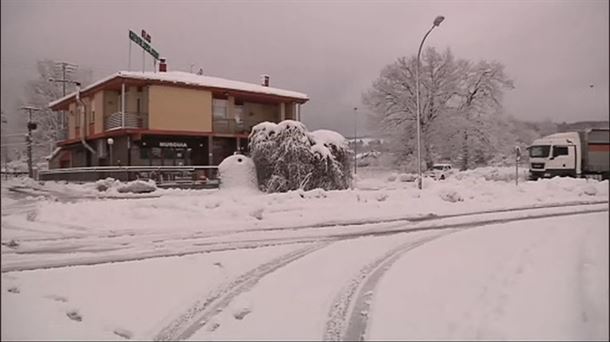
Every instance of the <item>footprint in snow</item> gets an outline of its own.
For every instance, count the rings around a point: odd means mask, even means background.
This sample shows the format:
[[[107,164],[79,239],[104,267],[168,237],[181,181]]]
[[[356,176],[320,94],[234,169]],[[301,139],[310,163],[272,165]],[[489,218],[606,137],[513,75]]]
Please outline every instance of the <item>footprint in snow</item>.
[[[209,324],[207,328],[205,329],[209,332],[212,332],[216,330],[220,325],[220,324],[216,322],[212,322],[214,323]]]
[[[244,307],[234,312],[233,315],[235,319],[241,320],[247,315],[251,312],[251,309],[247,307]]]
[[[71,320],[78,321],[78,322],[82,321],[82,317],[77,310],[71,310],[72,311],[68,311],[66,314]]]
[[[133,335],[134,334],[130,331],[126,329],[121,328],[117,328],[112,332],[115,334],[126,339],[131,339]]]
[[[68,302],[68,299],[64,297],[56,295],[48,295],[44,297],[58,302]]]

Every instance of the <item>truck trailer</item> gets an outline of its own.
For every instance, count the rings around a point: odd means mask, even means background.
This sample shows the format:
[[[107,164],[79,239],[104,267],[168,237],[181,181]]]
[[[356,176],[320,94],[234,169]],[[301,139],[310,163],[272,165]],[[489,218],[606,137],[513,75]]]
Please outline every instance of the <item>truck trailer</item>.
[[[534,141],[528,148],[529,154],[529,180],[535,180],[539,178],[551,178],[557,176],[583,177],[599,179],[608,179],[610,175],[610,130],[606,128],[598,128],[581,131],[557,133],[543,137]]]

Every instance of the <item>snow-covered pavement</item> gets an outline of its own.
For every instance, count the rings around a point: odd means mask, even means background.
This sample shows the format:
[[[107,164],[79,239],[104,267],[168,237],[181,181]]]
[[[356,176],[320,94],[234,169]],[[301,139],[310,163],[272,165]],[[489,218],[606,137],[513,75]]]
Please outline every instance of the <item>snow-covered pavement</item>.
[[[435,339],[490,340],[608,340],[608,214],[604,213],[510,223],[465,231],[442,238],[414,250],[396,262],[379,283],[373,298],[370,327],[366,335],[367,339],[378,340],[412,339],[421,340]]]
[[[228,191],[156,190],[150,198],[120,199],[112,191],[102,194],[90,186],[53,183],[12,182],[30,189],[34,196],[9,191],[2,183],[2,339],[106,339],[207,340],[242,339],[305,340],[368,339],[608,339],[608,183],[578,179],[555,179],[519,184],[500,181],[487,181],[475,176],[441,182],[426,182],[422,191],[391,177],[360,179],[354,190],[326,192],[319,190],[268,195]]]

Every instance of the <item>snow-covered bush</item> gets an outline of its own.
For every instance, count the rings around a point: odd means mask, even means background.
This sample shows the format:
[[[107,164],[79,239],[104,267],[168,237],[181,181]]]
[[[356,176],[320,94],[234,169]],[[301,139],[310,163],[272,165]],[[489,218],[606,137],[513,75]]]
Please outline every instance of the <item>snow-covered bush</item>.
[[[350,152],[346,139],[335,131],[321,130],[309,133],[303,123],[291,120],[286,120],[278,124],[267,122],[260,123],[253,128],[249,137],[250,141],[250,155],[255,164],[260,188],[267,192],[283,192],[300,189],[307,190],[319,188],[327,190],[345,189],[349,186],[351,178],[350,165]]]
[[[97,181],[92,185],[97,191],[102,192],[111,191],[115,191],[119,193],[148,193],[157,190],[156,182],[152,180],[143,181],[145,180],[136,180],[125,183],[115,179],[108,177],[110,178],[101,179]]]
[[[128,193],[126,192],[135,193],[147,193],[155,191],[157,189],[156,184],[154,180],[149,180],[145,181],[141,180],[136,180],[129,182],[125,183],[121,183],[117,188],[117,192],[122,193]]]

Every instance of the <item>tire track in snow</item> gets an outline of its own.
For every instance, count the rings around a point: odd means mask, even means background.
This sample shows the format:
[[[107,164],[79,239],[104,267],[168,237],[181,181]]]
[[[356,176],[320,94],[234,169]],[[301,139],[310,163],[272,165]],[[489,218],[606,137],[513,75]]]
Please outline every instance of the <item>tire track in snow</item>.
[[[335,241],[325,241],[327,242],[316,243],[278,257],[266,263],[260,265],[236,278],[227,285],[223,285],[214,290],[203,300],[198,301],[182,314],[161,330],[152,340],[156,341],[185,340],[191,336],[198,330],[205,326],[207,322],[226,308],[235,297],[244,292],[249,290],[257,284],[260,279],[267,275],[292,262],[329,245]]]
[[[570,212],[534,215],[529,217],[499,219],[473,223],[468,223],[453,225],[454,230],[444,232],[406,243],[391,250],[383,256],[368,264],[361,269],[356,277],[352,278],[336,297],[330,309],[323,336],[323,341],[364,341],[368,320],[369,310],[375,287],[385,272],[401,257],[406,253],[414,249],[441,237],[464,230],[487,225],[517,221],[551,217],[576,215],[607,211],[607,209],[592,209],[579,212]]]
[[[125,253],[116,253],[104,255],[76,255],[77,250],[65,250],[66,259],[22,260],[3,262],[1,269],[2,273],[14,271],[19,271],[82,265],[93,265],[106,263],[132,261],[160,257],[179,256],[216,251],[261,247],[280,244],[318,242],[325,240],[347,239],[368,236],[380,236],[408,232],[414,232],[428,230],[438,230],[477,226],[543,217],[567,215],[605,211],[609,210],[606,205],[600,209],[599,204],[590,209],[582,209],[592,205],[591,204],[572,206],[572,211],[549,214],[544,212],[540,214],[534,213],[538,210],[522,210],[527,212],[535,211],[530,215],[515,217],[495,217],[459,223],[453,223],[449,222],[420,227],[405,226],[399,222],[390,227],[375,227],[371,229],[350,231],[346,230],[324,235],[294,236],[275,238],[261,236],[260,238],[243,240],[200,242],[195,241],[189,246],[182,245],[180,249],[171,248],[165,249],[146,248],[139,250],[133,250],[142,246],[123,246],[117,250],[123,249]],[[35,249],[24,248],[20,250],[11,251],[3,250],[2,254],[33,254],[37,248],[43,247],[38,245]],[[92,241],[91,243],[100,245],[100,241]],[[540,210],[548,208],[534,208]]]
[[[352,278],[335,299],[331,307],[329,314],[329,318],[326,324],[323,339],[325,341],[358,341],[363,340],[368,314],[368,309],[375,285],[383,273],[401,256],[405,253],[424,244],[457,231],[444,232],[405,243],[391,250],[379,258],[363,267],[358,273],[357,277]]]
[[[359,226],[377,223],[410,222],[421,222],[451,218],[472,216],[486,214],[533,210],[548,208],[553,208],[590,205],[604,204],[609,202],[604,200],[594,200],[590,201],[576,201],[561,203],[555,203],[539,205],[534,205],[497,209],[492,209],[452,214],[429,214],[414,216],[407,216],[395,218],[388,218],[333,221],[286,227],[265,227],[245,229],[238,229],[223,231],[216,231],[204,232],[200,231],[190,232],[178,235],[164,233],[160,230],[143,234],[135,230],[128,230],[120,232],[107,231],[103,234],[89,235],[69,236],[46,238],[39,238],[21,239],[21,241],[28,242],[43,242],[77,240],[86,239],[112,239],[137,236],[138,238],[147,237],[152,237],[169,241],[188,240],[198,238],[209,238],[225,236],[242,233],[277,231],[317,229],[321,229],[344,226]],[[60,228],[62,224],[57,224]]]

